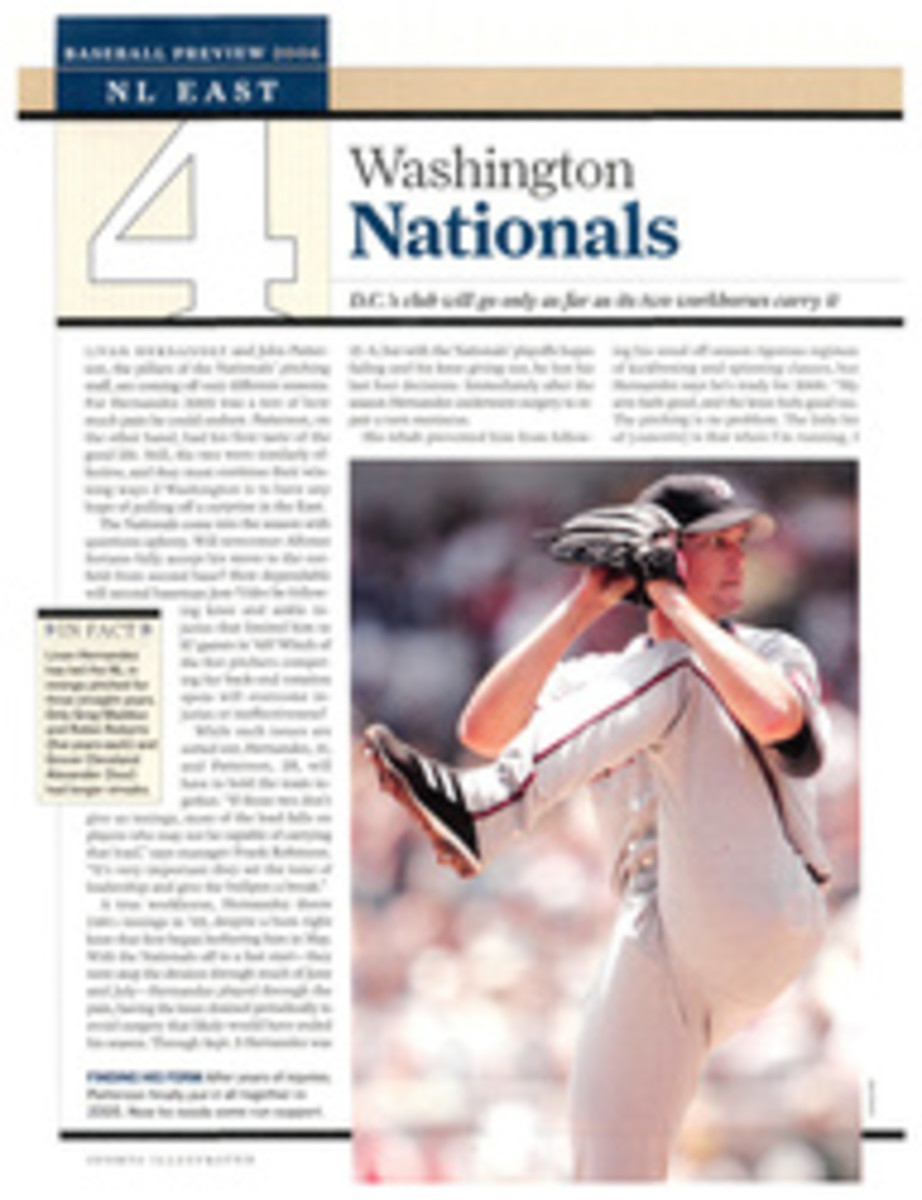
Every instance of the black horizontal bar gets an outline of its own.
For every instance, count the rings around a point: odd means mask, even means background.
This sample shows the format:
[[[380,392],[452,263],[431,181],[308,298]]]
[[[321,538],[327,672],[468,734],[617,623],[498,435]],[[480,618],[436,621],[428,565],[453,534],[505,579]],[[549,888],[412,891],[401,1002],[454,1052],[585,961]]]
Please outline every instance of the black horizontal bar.
[[[58,328],[126,328],[149,327],[177,330],[186,328],[257,327],[284,328],[299,327],[320,328],[425,327],[454,328],[577,328],[636,327],[726,327],[903,328],[905,321],[901,316],[854,317],[795,317],[775,318],[753,317],[663,317],[543,318],[512,317],[508,318],[327,317],[301,318],[280,316],[259,318],[239,317],[194,318],[146,318],[63,317],[57,320]]]
[[[221,1129],[215,1130],[106,1130],[62,1129],[58,1134],[60,1141],[99,1141],[103,1142],[154,1141],[277,1141],[281,1140],[300,1141],[339,1141],[350,1140],[352,1136],[351,1129],[336,1129],[296,1130]]]
[[[93,620],[120,619],[155,620],[163,614],[160,609],[137,609],[115,608],[109,609],[88,607],[84,608],[67,607],[69,608],[47,608],[37,609],[36,617],[41,620],[89,619]]]
[[[312,112],[275,111],[245,112],[224,109],[213,111],[183,110],[139,111],[66,112],[21,110],[18,115],[21,120],[47,121],[208,120],[301,120],[338,122],[387,120],[428,121],[612,121],[860,121],[903,120],[903,111],[891,109],[869,110],[784,110],[780,109],[738,110],[633,109],[571,110],[483,109],[412,110],[386,109]]]

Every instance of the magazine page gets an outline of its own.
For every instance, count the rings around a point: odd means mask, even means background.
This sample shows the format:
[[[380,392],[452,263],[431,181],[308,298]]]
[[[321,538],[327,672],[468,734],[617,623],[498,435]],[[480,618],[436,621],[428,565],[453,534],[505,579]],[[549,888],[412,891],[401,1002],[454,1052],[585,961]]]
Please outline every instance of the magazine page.
[[[224,1195],[325,1186],[617,1182],[900,1185],[915,1172],[915,1104],[906,1067],[913,995],[898,934],[911,841],[886,809],[905,791],[911,698],[893,677],[912,650],[891,611],[907,567],[899,521],[911,474],[906,381],[916,301],[911,47],[897,6],[866,14],[784,4],[758,29],[718,2],[705,23],[675,4],[576,5],[536,23],[516,4],[437,14],[421,5],[338,2],[317,10],[30,7],[6,18],[14,98],[3,133],[8,183],[6,322],[17,408],[5,455],[11,572],[3,597],[13,821],[8,888],[11,1176],[80,1195],[215,1187]]]

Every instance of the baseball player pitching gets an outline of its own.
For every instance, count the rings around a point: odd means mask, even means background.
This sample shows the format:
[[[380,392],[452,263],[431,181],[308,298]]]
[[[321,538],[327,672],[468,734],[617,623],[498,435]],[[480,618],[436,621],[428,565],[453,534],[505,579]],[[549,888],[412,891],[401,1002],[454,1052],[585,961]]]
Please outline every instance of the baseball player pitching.
[[[546,538],[551,555],[580,567],[572,589],[538,627],[494,666],[475,689],[460,719],[460,739],[491,763],[461,771],[425,756],[379,725],[364,735],[382,787],[420,822],[441,860],[466,877],[482,870],[554,806],[588,786],[594,801],[619,900],[613,931],[589,998],[572,1068],[570,1110],[574,1173],[579,1180],[656,1181],[668,1177],[669,1156],[707,1055],[782,992],[812,959],[823,936],[829,864],[816,824],[813,782],[824,758],[827,736],[815,663],[808,649],[788,633],[757,628],[732,620],[742,606],[747,544],[773,534],[774,518],[742,503],[723,477],[680,473],[658,479],[629,504],[579,513]],[[627,601],[649,607],[646,632],[620,650],[564,659],[570,645],[612,606]]]

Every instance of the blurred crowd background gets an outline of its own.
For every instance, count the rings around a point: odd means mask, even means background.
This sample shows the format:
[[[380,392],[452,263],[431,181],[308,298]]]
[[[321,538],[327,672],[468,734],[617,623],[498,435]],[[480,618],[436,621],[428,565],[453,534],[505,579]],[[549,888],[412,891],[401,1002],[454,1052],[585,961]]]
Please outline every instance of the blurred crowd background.
[[[429,843],[398,805],[380,794],[358,740],[365,724],[383,720],[414,744],[451,762],[470,762],[454,738],[459,711],[480,675],[566,592],[574,576],[543,554],[534,536],[584,506],[625,502],[653,478],[676,469],[708,470],[725,476],[779,517],[779,533],[751,554],[745,619],[788,629],[804,639],[818,657],[834,731],[833,752],[821,782],[821,818],[835,865],[829,938],[810,972],[752,1026],[713,1055],[682,1134],[673,1174],[678,1179],[850,1180],[860,1176],[858,671],[857,598],[858,478],[853,463],[503,462],[368,462],[353,466],[353,642],[354,1115],[356,1176],[367,1182],[497,1182],[566,1180],[570,1175],[565,1113],[567,1077],[583,1000],[611,926],[614,904],[593,813],[584,798],[562,806],[508,857],[467,883],[436,864]],[[643,624],[642,611],[622,605],[594,628],[576,651],[624,641]]]

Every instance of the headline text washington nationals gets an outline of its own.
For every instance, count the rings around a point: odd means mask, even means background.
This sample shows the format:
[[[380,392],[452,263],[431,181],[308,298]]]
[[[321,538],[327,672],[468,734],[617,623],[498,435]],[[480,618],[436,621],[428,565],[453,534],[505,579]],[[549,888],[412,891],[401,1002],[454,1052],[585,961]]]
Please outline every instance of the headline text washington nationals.
[[[636,168],[629,158],[580,157],[567,150],[538,157],[500,154],[492,145],[473,153],[458,143],[435,155],[414,154],[406,145],[350,145],[348,155],[363,188],[408,193],[476,192],[477,198],[469,205],[456,204],[447,212],[419,211],[402,198],[381,203],[353,201],[353,258],[368,258],[379,252],[395,258],[524,258],[607,258],[670,257],[679,249],[678,222],[673,215],[647,213],[637,198],[607,211],[588,216],[511,213],[494,214],[485,193],[516,192],[535,202],[574,192],[630,192],[636,188]]]

